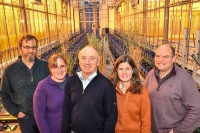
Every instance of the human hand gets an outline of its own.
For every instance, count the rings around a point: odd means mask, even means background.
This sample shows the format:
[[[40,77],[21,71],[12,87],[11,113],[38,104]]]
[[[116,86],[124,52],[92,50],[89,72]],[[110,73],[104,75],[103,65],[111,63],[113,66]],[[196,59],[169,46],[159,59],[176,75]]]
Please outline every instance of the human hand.
[[[20,112],[19,112],[17,117],[20,118],[24,117],[26,115],[24,113]]]
[[[168,133],[173,133],[173,129],[170,129],[172,130]]]

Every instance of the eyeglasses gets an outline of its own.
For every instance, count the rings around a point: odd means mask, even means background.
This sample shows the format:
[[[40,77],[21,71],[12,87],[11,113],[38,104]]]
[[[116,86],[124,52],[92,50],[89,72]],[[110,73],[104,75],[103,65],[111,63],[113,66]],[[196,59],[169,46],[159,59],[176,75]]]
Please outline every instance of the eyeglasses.
[[[20,46],[27,50],[32,49],[32,50],[36,50],[38,48],[35,46],[31,46],[33,47],[27,46]]]
[[[57,70],[61,69],[59,70],[65,70],[66,69],[66,65],[61,65],[59,68],[58,66],[52,67],[52,69]]]

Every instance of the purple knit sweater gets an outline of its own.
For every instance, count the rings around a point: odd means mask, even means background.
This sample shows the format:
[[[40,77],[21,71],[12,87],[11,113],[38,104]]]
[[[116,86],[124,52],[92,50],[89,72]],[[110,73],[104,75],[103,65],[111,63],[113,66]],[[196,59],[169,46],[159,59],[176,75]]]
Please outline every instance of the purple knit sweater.
[[[34,114],[35,119],[39,129],[40,133],[61,133],[61,128],[62,118],[63,108],[64,90],[63,90],[58,86],[56,82],[52,80],[50,74],[48,77],[39,82],[39,83],[34,94],[33,102]],[[66,75],[65,84],[66,84],[70,76],[68,75]]]
[[[155,74],[155,69],[151,70],[145,80],[144,85],[148,90],[150,97],[151,102],[152,124],[152,131],[155,133],[169,133],[170,130],[173,129],[175,133],[192,133],[199,125],[200,127],[200,95],[197,89],[194,81],[190,75],[183,69],[175,65],[174,66],[174,70],[169,78],[165,80],[159,85],[158,84]]]

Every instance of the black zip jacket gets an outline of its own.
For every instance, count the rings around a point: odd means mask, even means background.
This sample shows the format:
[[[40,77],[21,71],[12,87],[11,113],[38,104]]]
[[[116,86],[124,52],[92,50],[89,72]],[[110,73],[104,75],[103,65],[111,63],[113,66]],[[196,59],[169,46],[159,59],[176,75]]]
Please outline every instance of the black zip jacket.
[[[43,79],[48,76],[49,72],[48,68],[48,64],[47,62],[43,60],[35,59],[35,62],[31,69],[31,70],[22,62],[21,57],[20,55],[18,59],[18,60],[12,64],[8,66],[5,70],[2,78],[0,91],[0,95],[4,108],[12,115],[17,117],[18,113],[21,112],[33,116],[33,95],[37,85],[39,81]]]
[[[117,116],[116,94],[115,89],[111,82],[108,79],[98,72],[97,71],[97,76],[92,79],[92,80],[85,89],[83,92],[83,88],[82,83],[77,75],[72,76],[68,81],[65,90],[64,106],[63,115],[62,129],[62,133],[70,133],[70,130],[72,130],[76,133],[114,133]]]

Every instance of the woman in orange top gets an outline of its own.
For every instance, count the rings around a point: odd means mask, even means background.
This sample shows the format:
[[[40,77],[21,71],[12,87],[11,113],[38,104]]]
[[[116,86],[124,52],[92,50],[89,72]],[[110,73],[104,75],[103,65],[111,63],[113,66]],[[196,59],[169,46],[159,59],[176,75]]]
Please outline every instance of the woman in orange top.
[[[130,56],[124,55],[118,58],[115,63],[113,70],[111,74],[110,79],[115,87],[116,87],[117,105],[118,109],[118,117],[115,129],[115,133],[150,133],[151,122],[150,111],[150,101],[148,93],[146,89],[142,85],[137,67],[134,61]]]

